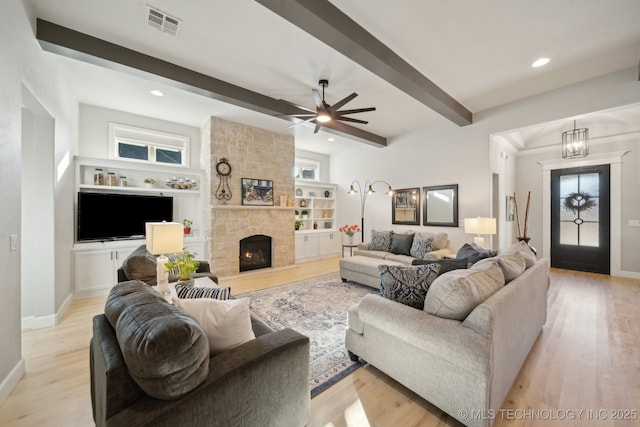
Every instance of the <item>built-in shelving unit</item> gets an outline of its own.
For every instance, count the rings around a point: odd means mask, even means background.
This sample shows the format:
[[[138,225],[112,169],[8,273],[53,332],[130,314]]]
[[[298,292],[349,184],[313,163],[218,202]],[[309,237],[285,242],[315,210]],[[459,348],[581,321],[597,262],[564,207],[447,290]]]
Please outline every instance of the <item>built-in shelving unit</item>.
[[[295,186],[295,212],[295,221],[302,221],[302,226],[296,232],[296,261],[334,255],[340,251],[341,237],[336,224],[336,202],[335,197],[337,188],[335,184],[306,181],[296,181]],[[302,214],[306,211],[306,215]]]

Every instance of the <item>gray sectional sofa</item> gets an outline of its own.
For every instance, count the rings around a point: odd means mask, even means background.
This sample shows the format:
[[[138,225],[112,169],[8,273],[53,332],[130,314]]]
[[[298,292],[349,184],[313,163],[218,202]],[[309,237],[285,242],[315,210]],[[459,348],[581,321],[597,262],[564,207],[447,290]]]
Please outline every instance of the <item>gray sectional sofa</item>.
[[[496,257],[481,260],[468,269],[455,270],[439,275],[434,264],[400,268],[405,270],[429,267],[437,276],[428,286],[422,307],[416,308],[380,295],[367,295],[349,310],[346,334],[346,347],[354,359],[360,357],[396,380],[467,426],[486,427],[491,425],[524,361],[542,329],[547,315],[548,264],[546,259],[537,260],[525,245],[518,243]]]

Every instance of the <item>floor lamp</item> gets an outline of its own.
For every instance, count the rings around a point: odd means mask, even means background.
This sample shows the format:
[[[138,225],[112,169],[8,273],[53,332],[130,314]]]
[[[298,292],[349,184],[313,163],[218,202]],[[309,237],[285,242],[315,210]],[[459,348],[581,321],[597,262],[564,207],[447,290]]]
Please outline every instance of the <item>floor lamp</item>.
[[[165,265],[169,260],[165,254],[170,254],[181,252],[183,249],[184,228],[182,223],[164,222],[149,222],[145,223],[146,239],[146,246],[148,251],[154,255],[159,255],[156,260],[157,264],[157,289],[163,295],[169,294],[168,272]]]
[[[480,247],[484,248],[484,237],[481,235],[491,235],[496,234],[496,218],[484,218],[478,217],[476,218],[464,218],[464,227],[465,233],[472,234],[476,234],[476,237],[474,237],[474,243]]]
[[[355,179],[351,184],[348,193],[351,194],[360,193],[361,205],[361,239],[364,243],[364,214],[366,199],[369,194],[375,193],[373,186],[378,183],[384,183],[388,188],[385,194],[390,196],[393,194],[393,190],[390,184],[382,180],[378,180],[371,182],[368,180],[365,182],[364,187]],[[358,186],[358,190],[355,189],[354,184]],[[363,192],[362,189],[366,188],[367,190]]]

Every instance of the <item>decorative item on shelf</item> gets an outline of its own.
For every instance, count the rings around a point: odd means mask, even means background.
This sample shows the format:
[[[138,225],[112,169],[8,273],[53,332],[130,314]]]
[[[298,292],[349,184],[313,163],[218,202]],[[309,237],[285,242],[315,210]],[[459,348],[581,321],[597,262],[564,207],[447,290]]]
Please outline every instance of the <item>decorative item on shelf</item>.
[[[197,185],[196,182],[187,177],[183,178],[178,178],[174,177],[171,179],[167,179],[165,183],[166,186],[173,189],[186,190],[190,190]]]
[[[144,182],[145,187],[149,188],[153,188],[156,182],[156,180],[152,178],[146,178],[145,177]]]
[[[589,154],[588,139],[589,141],[589,132],[587,128],[576,128],[576,122],[574,119],[573,124],[574,126],[572,130],[569,130],[562,133],[562,157],[566,159],[571,159],[585,157]]]
[[[530,204],[531,192],[529,191],[528,193],[526,206],[525,210],[525,214],[523,232],[521,232],[518,207],[516,195],[514,192],[514,199],[515,217],[517,225],[518,232],[518,236],[515,237],[519,241],[524,241],[533,253],[537,254],[536,250],[529,242],[531,238],[527,236],[528,226],[528,221]]]
[[[329,229],[332,228],[332,222],[330,221],[325,221],[324,223],[324,227],[325,229]]]
[[[346,225],[345,223],[345,225],[339,228],[339,232],[344,233],[344,244],[351,245],[355,244],[354,243],[354,237],[356,232],[360,232],[361,230],[359,226],[354,224],[355,225]]]
[[[93,176],[94,185],[104,185],[104,173],[102,168],[95,168],[94,171],[94,178]]]
[[[116,186],[117,184],[117,180],[114,172],[108,172],[107,175],[107,185],[110,186]]]
[[[195,260],[195,254],[185,251],[181,254],[170,258],[169,262],[165,263],[166,272],[174,272],[179,278],[177,285],[188,286],[193,286],[194,282],[194,278],[190,275],[196,272],[199,266],[199,261]]]
[[[476,234],[476,237],[474,237],[474,243],[480,247],[485,248],[485,244],[483,235],[491,235],[496,234],[496,218],[484,218],[478,217],[476,218],[464,218],[464,229],[465,233],[470,234]]]
[[[303,222],[299,220],[296,220],[294,224],[295,226],[295,230],[299,230],[301,226],[302,227],[303,226]]]
[[[382,183],[388,186],[388,188],[384,195],[392,196],[394,192],[390,184],[385,181],[378,180],[371,182],[368,180],[365,182],[364,187],[355,179],[351,184],[348,193],[350,194],[354,194],[358,192],[353,185],[355,184],[357,185],[360,193],[361,205],[361,228],[363,232],[361,238],[364,243],[364,214],[366,199],[369,194],[375,193],[374,185],[378,183]],[[366,192],[363,192],[363,188],[365,188],[366,188]]]
[[[300,214],[299,210],[295,210],[294,212],[295,214],[295,218],[298,219],[300,215]]]
[[[301,211],[302,219],[308,219],[308,214],[310,213],[306,210],[303,210]]]
[[[183,248],[183,225],[179,223],[157,222],[145,222],[146,248],[152,255],[161,255],[156,259],[157,267],[156,273],[157,275],[157,290],[163,295],[169,295],[168,272],[166,265],[169,261],[165,254],[180,252]]]
[[[228,201],[232,199],[232,193],[228,182],[230,175],[232,169],[230,164],[226,158],[221,158],[219,162],[216,165],[216,171],[219,178],[219,182],[216,191],[215,195],[217,199],[221,201],[223,205],[226,205]]]
[[[325,198],[329,198],[331,193],[329,193],[331,192],[327,190],[325,191],[324,192],[324,196]]]
[[[309,197],[317,197],[316,193],[314,192],[309,192]]]
[[[286,195],[281,195],[280,198],[280,206],[282,207],[286,207],[287,205],[288,199]]]
[[[193,221],[188,219],[183,219],[184,235],[186,235],[190,236],[191,234],[191,228],[193,224]]]
[[[119,179],[119,186],[124,187],[128,186],[127,185],[127,177],[125,176],[120,176]]]
[[[303,195],[303,190],[300,188],[296,188],[295,193],[296,196],[298,197],[302,197]]]
[[[318,225],[316,221],[314,221],[313,225],[313,229],[317,229],[318,227]]]
[[[307,203],[306,199],[301,199],[299,203],[300,207],[307,207]]]

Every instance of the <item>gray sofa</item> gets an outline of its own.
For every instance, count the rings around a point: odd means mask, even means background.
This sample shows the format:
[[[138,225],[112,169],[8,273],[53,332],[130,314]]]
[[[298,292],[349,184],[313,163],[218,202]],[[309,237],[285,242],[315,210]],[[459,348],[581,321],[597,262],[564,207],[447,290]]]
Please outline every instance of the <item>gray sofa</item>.
[[[256,338],[229,350],[210,356],[209,345],[205,333],[194,319],[166,301],[151,287],[140,281],[118,283],[111,291],[103,314],[94,317],[90,353],[91,395],[94,421],[99,426],[190,426],[274,426],[304,426],[308,419],[310,401],[309,386],[309,338],[290,329],[274,331],[252,317],[251,324]]]
[[[384,265],[410,265],[417,260],[441,259],[447,257],[455,257],[455,253],[451,250],[447,233],[408,233],[391,233],[390,239],[387,244],[383,242],[376,247],[370,242],[360,243],[354,251],[354,256],[340,259],[340,275],[343,281],[351,281],[376,288],[380,288],[380,277],[377,266]],[[418,254],[413,251],[413,236],[419,236],[431,240],[430,249],[424,253]],[[393,245],[392,238],[406,239],[407,243]],[[377,248],[384,248],[383,250]]]
[[[469,269],[450,271],[439,276],[428,287],[423,309],[418,309],[379,295],[367,295],[349,310],[345,344],[353,359],[362,358],[464,424],[470,426],[490,426],[546,320],[548,281],[548,264],[546,259],[538,260],[521,245],[516,244],[502,255],[480,261]]]

